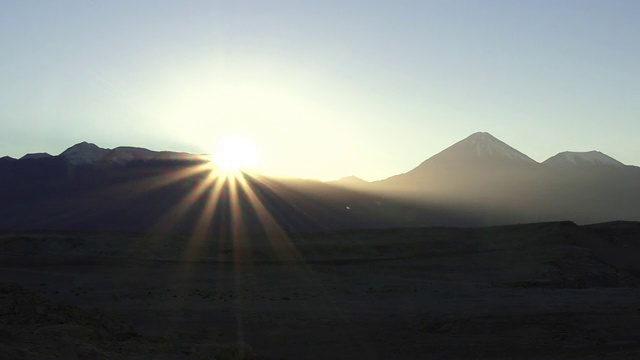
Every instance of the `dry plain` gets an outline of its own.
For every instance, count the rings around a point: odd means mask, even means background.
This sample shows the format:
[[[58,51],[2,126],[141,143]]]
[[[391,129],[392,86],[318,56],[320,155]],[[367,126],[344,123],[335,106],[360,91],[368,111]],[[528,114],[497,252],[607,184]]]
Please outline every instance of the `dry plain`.
[[[640,226],[636,223],[615,223],[581,227],[567,221],[476,229],[434,228],[348,231],[326,234],[221,238],[115,233],[7,233],[0,235],[0,281],[3,285],[0,317],[1,347],[5,358],[39,359],[44,358],[151,358],[364,359],[546,359],[587,358],[635,359],[640,357],[640,279],[636,263],[640,250]]]

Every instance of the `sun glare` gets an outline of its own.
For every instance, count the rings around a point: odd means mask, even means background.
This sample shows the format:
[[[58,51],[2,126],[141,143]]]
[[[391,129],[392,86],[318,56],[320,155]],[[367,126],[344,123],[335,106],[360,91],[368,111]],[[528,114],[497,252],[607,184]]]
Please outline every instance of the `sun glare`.
[[[247,138],[239,136],[227,136],[220,141],[214,156],[215,164],[224,172],[236,172],[242,170],[247,170],[256,165],[258,156],[257,155],[257,150],[253,142]]]

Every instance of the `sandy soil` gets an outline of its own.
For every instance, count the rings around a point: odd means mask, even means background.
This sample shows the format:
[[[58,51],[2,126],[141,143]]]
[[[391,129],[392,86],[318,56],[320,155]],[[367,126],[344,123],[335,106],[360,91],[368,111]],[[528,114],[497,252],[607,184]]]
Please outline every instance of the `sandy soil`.
[[[598,232],[569,223],[555,223],[481,229],[421,229],[356,231],[289,238],[251,238],[233,241],[129,234],[6,234],[0,237],[0,282],[17,283],[52,303],[78,306],[79,311],[98,311],[93,326],[102,322],[120,324],[101,338],[70,338],[67,351],[78,358],[182,358],[232,358],[241,353],[261,359],[479,359],[542,359],[587,358],[635,359],[640,357],[640,290],[635,268],[616,264],[617,254],[635,251],[635,243],[627,241],[622,245]],[[21,335],[1,343],[3,352],[12,349],[25,358],[40,358],[49,336]],[[32,334],[50,334],[50,315],[44,323],[32,322]],[[4,333],[15,331],[5,319],[12,310],[0,311]],[[73,318],[52,316],[60,324],[77,325]],[[86,345],[97,349],[86,354]],[[223,353],[224,346],[235,350]]]

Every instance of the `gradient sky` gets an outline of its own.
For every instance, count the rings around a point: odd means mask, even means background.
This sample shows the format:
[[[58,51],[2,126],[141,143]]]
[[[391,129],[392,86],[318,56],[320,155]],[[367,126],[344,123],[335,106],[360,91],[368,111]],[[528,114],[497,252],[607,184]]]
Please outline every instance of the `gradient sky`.
[[[260,151],[261,171],[327,180],[354,174],[370,181],[408,171],[427,158],[476,131],[487,131],[538,161],[565,150],[599,150],[627,164],[640,165],[640,1],[582,0],[488,1],[128,1],[36,1],[2,1],[0,13],[0,154],[19,157],[31,151],[58,154],[70,146],[84,140],[109,148],[124,145],[192,152],[211,152],[218,140],[228,135],[251,137]]]

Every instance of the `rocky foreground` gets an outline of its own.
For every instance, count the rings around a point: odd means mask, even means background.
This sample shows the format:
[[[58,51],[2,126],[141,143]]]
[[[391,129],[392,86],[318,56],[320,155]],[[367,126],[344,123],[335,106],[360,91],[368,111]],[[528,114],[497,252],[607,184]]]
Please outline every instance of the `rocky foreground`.
[[[172,336],[144,336],[135,331],[132,326],[120,316],[93,309],[82,308],[50,301],[14,284],[0,283],[0,359],[12,360],[23,359],[180,359],[184,358],[199,359],[253,359],[251,348],[243,344],[223,343],[213,341],[207,333],[179,333]]]

